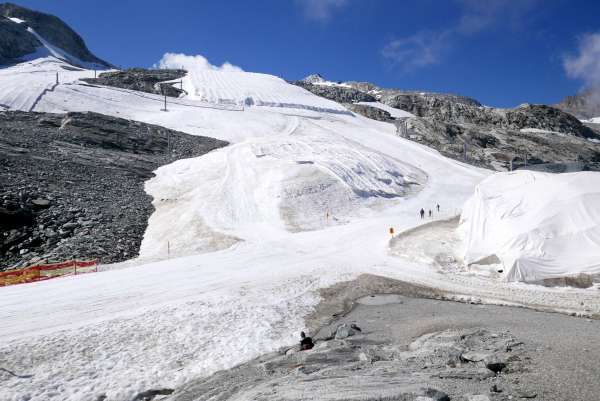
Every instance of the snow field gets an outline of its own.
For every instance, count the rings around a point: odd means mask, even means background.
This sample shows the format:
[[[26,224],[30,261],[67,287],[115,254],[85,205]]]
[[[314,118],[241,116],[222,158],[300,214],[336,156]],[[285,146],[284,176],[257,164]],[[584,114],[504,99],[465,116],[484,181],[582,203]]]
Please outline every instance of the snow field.
[[[160,168],[146,186],[156,205],[143,241],[140,259],[129,263],[132,267],[0,289],[0,309],[2,316],[0,356],[6,369],[33,377],[22,380],[1,371],[0,400],[87,400],[105,392],[111,400],[130,400],[136,392],[159,387],[174,387],[186,381],[231,366],[296,341],[305,319],[319,301],[316,290],[364,273],[379,274],[455,293],[457,298],[527,305],[600,314],[600,302],[595,292],[527,287],[475,277],[441,274],[409,253],[400,258],[389,254],[389,227],[399,232],[422,224],[417,211],[441,205],[443,219],[459,209],[488,172],[444,158],[436,151],[395,136],[395,126],[346,113],[343,107],[272,77],[233,70],[195,69],[183,80],[190,97],[169,100],[168,112],[160,112],[163,98],[154,95],[77,83],[78,74],[89,77],[90,71],[73,72],[51,91],[41,92],[55,81],[51,68],[62,68],[59,61],[41,61],[0,70],[0,84],[11,88],[11,97],[1,93],[1,103],[15,109],[57,112],[89,110],[230,141],[231,145],[195,159],[181,160]]]

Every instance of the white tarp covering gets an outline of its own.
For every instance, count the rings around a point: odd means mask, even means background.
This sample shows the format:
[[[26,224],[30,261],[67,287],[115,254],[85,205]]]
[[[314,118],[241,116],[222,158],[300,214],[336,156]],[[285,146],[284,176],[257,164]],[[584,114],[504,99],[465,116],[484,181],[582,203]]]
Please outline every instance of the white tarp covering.
[[[581,273],[600,274],[600,172],[581,172],[559,175],[527,171],[518,171],[507,173],[497,173],[487,178],[478,185],[473,196],[465,203],[459,228],[464,240],[463,256],[465,264],[472,264],[484,260],[494,260],[494,254],[502,263],[507,280],[528,282],[551,278],[570,276]]]

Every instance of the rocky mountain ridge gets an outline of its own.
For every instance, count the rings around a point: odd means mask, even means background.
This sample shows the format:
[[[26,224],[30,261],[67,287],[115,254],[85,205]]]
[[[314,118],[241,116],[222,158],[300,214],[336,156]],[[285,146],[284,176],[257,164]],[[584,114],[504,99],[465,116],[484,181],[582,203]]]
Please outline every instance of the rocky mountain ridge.
[[[94,63],[101,67],[112,68],[110,64],[91,53],[84,41],[77,33],[61,20],[55,16],[35,11],[10,3],[0,3],[0,64],[6,64],[20,61],[24,57],[33,53],[43,45],[38,38],[26,29],[29,27],[51,44],[83,62]],[[73,63],[73,59],[68,61]]]
[[[590,119],[596,117],[600,117],[600,88],[593,88],[582,91],[574,96],[567,96],[560,102],[554,105],[554,107],[571,114],[580,119]]]
[[[523,167],[531,168],[535,165],[542,169],[546,168],[550,171],[569,171],[573,169],[587,169],[598,170],[600,166],[600,132],[584,124],[574,116],[552,106],[525,104],[512,109],[493,108],[482,106],[477,100],[460,95],[381,88],[366,82],[354,82],[319,84],[319,82],[329,82],[319,75],[311,75],[304,80],[291,82],[319,95],[344,104],[355,113],[378,120],[391,122],[397,125],[399,134],[434,148],[446,156],[491,169],[500,170]],[[412,113],[415,117],[395,121],[391,116],[374,107],[353,104],[364,101],[369,102],[377,101],[387,106]]]

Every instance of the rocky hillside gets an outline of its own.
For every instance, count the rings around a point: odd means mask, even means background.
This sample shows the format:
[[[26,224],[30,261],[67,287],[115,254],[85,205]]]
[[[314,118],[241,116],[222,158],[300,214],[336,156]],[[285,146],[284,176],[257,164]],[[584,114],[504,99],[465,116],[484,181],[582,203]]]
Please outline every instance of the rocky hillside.
[[[170,81],[184,77],[187,71],[178,69],[164,69],[152,70],[140,68],[132,68],[125,70],[101,73],[98,78],[86,78],[82,80],[88,83],[93,84],[116,87],[170,96],[171,97],[179,97],[184,91],[164,81]]]
[[[84,62],[95,63],[108,68],[112,66],[92,54],[81,37],[66,24],[57,17],[28,9],[11,3],[0,3],[0,63],[6,63],[17,62],[23,57],[36,51],[43,44],[26,28],[30,27],[52,45],[57,47]],[[15,18],[25,22],[17,23],[8,18]]]
[[[569,96],[565,98],[560,102],[554,105],[554,107],[571,114],[581,119],[590,119],[596,117],[600,117],[600,89],[595,88],[583,91],[574,96]]]
[[[227,144],[216,139],[194,136],[152,125],[93,113],[70,113],[65,115],[19,112],[0,112],[0,201],[0,269],[22,265],[40,260],[63,260],[75,257],[83,259],[98,259],[102,262],[116,262],[136,257],[150,215],[153,211],[152,200],[144,191],[144,182],[153,175],[152,171],[160,166],[182,158],[196,157]]]
[[[409,138],[434,148],[447,156],[480,166],[498,170],[523,167],[545,169],[551,171],[569,171],[573,169],[600,170],[600,133],[589,126],[584,124],[571,114],[550,106],[525,104],[513,109],[505,109],[485,107],[474,99],[458,95],[408,91],[381,88],[367,82],[351,82],[339,83],[327,81],[317,73],[301,81],[292,82],[318,95],[344,104],[355,113],[378,120],[398,123],[387,113],[373,107],[353,104],[359,101],[377,101],[391,107],[412,113],[415,117],[405,119],[408,130],[402,134]]]

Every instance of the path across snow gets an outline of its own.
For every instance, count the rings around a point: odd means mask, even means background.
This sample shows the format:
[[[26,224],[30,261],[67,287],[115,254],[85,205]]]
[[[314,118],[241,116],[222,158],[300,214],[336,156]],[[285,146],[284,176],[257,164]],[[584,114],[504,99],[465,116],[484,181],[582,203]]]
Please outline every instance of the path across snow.
[[[316,290],[367,273],[384,275],[491,302],[525,304],[566,310],[600,312],[599,296],[591,291],[551,289],[496,282],[484,278],[444,275],[426,265],[389,255],[389,227],[399,232],[421,224],[417,211],[441,205],[442,213],[434,218],[447,218],[461,208],[474,186],[489,173],[448,159],[433,150],[396,136],[394,126],[347,113],[340,105],[314,96],[304,90],[263,74],[213,71],[214,79],[194,70],[183,82],[187,91],[195,96],[173,101],[168,112],[160,112],[160,97],[130,91],[79,84],[76,79],[91,72],[79,71],[40,99],[34,110],[52,112],[91,111],[158,124],[181,131],[232,141],[232,145],[196,159],[183,160],[160,168],[146,186],[156,208],[143,241],[140,260],[127,263],[130,267],[0,289],[1,336],[0,355],[4,369],[33,376],[26,381],[1,372],[0,400],[89,400],[105,392],[110,400],[129,400],[139,391],[160,387],[174,387],[198,375],[207,375],[295,341],[304,319],[319,301]],[[0,95],[0,104],[27,111],[40,88],[50,85],[54,75],[44,67],[60,68],[60,62],[27,64],[0,70],[0,86],[10,89]],[[243,100],[250,95],[255,103],[240,110],[209,107],[215,99]],[[175,258],[166,260],[165,242],[170,242]],[[199,83],[215,82],[211,91],[200,92]]]

